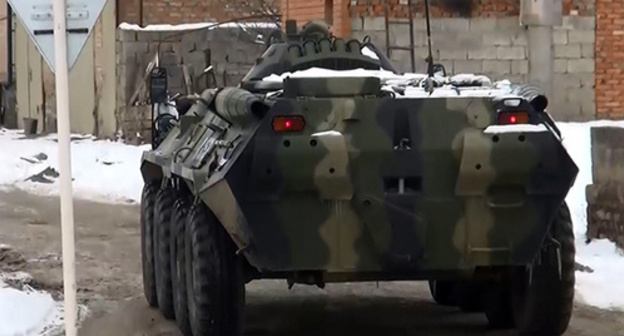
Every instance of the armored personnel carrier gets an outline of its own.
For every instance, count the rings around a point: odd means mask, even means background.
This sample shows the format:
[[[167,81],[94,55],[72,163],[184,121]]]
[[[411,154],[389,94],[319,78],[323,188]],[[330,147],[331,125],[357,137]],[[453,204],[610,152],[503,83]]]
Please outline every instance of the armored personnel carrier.
[[[435,302],[485,314],[492,328],[517,328],[522,335],[561,336],[571,319],[574,291],[574,235],[565,198],[579,171],[562,145],[559,131],[547,111],[548,99],[535,88],[473,75],[448,76],[442,66],[431,64],[427,75],[401,75],[368,39],[347,41],[332,37],[323,25],[312,23],[299,30],[290,20],[285,36],[275,39],[238,86],[208,89],[200,95],[185,98],[192,101],[162,127],[153,149],[143,154],[141,170],[144,181],[141,220],[143,273],[146,301],[178,324],[184,335],[241,336],[245,309],[245,283],[260,279],[285,279],[288,285],[304,284],[322,287],[328,283],[409,280],[428,281]],[[152,87],[162,92],[162,83],[154,81]]]

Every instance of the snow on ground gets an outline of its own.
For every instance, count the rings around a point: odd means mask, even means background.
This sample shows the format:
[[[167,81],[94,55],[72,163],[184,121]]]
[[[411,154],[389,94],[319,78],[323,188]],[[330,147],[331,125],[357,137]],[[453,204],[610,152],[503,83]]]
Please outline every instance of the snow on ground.
[[[624,278],[624,254],[617,248],[615,244],[605,239],[592,241],[589,245],[585,244],[585,236],[587,223],[585,189],[587,185],[592,183],[592,171],[591,148],[590,128],[598,126],[613,126],[624,127],[624,122],[596,121],[585,123],[559,123],[565,145],[573,159],[579,167],[580,171],[576,181],[569,193],[566,200],[572,213],[576,238],[577,262],[593,269],[594,273],[576,272],[577,281],[576,286],[578,299],[590,305],[606,309],[624,310],[624,287],[619,280]]]
[[[71,145],[73,186],[75,196],[79,198],[107,202],[116,202],[139,201],[143,183],[139,169],[141,154],[150,146],[132,146],[117,142],[107,141],[95,141],[89,137],[81,140],[74,140]],[[51,167],[58,172],[58,144],[54,135],[33,139],[25,139],[22,131],[0,129],[0,172],[0,187],[9,188],[14,187],[41,195],[58,195],[59,178],[50,178],[52,183],[35,183],[25,180],[31,176]],[[46,159],[40,160],[35,157],[42,153],[45,154]]]
[[[37,291],[27,287],[23,290],[19,290],[8,285],[2,281],[5,277],[0,274],[0,335],[5,336],[16,336],[37,335],[46,336],[59,335],[63,327],[63,303],[55,301],[50,294],[41,291]]]

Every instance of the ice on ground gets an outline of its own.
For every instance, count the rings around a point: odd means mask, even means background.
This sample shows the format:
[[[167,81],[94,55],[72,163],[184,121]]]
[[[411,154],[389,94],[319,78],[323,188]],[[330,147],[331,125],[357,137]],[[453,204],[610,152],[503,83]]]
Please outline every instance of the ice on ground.
[[[143,151],[150,146],[133,146],[107,140],[95,141],[91,136],[85,139],[72,141],[71,146],[72,171],[74,195],[79,198],[107,202],[118,202],[139,201],[143,183],[140,171],[140,159]],[[0,187],[9,188],[13,187],[42,195],[58,195],[59,183],[59,178],[50,178],[51,183],[37,183],[25,180],[33,175],[37,174],[50,167],[58,171],[58,146],[55,135],[31,139],[24,138],[22,131],[0,129],[0,172]]]
[[[22,291],[10,287],[0,280],[0,335],[5,336],[14,336],[49,335],[55,334],[63,326],[63,304],[54,300],[50,294],[30,289]]]
[[[598,126],[611,126],[624,127],[624,122],[618,121],[596,121],[584,123],[557,123],[562,132],[563,142],[571,156],[578,166],[580,171],[575,182],[566,199],[571,211],[576,238],[577,255],[576,259],[580,264],[590,267],[595,272],[591,273],[576,271],[576,287],[578,299],[590,305],[606,309],[624,310],[624,287],[618,279],[624,278],[624,257],[613,242],[606,240],[593,240],[588,246],[586,242],[587,218],[586,211],[587,205],[585,193],[586,186],[592,183],[592,168],[590,128]]]

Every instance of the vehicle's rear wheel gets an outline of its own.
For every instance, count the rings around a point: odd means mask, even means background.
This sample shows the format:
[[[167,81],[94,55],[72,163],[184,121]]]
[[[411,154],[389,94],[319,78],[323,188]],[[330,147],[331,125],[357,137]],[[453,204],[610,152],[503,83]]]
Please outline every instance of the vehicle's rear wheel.
[[[515,321],[520,335],[533,336],[560,336],[567,330],[572,315],[574,298],[575,276],[575,242],[573,226],[568,206],[564,203],[561,207],[551,229],[551,235],[558,243],[546,241],[540,253],[541,263],[536,263],[531,272],[524,270],[518,271],[512,281],[512,299]],[[557,243],[560,244],[560,265],[557,255]],[[559,265],[561,269],[561,278],[559,274]]]
[[[187,214],[190,207],[190,201],[186,195],[181,193],[178,199],[174,203],[170,229],[171,268],[173,295],[173,304],[177,325],[184,336],[192,336],[189,322],[187,302],[187,294],[185,260],[185,230]]]
[[[143,188],[141,200],[140,222],[141,248],[142,271],[144,295],[149,305],[157,308],[158,304],[155,282],[154,253],[153,239],[154,233],[154,210],[156,197],[160,184],[160,180],[151,180],[146,182]]]
[[[455,306],[457,305],[455,289],[456,289],[456,283],[452,281],[446,281],[430,280],[429,285],[430,291],[433,298],[436,303],[445,306]]]
[[[166,319],[171,319],[175,318],[173,306],[170,259],[170,225],[172,210],[175,195],[175,191],[171,186],[167,185],[160,189],[157,195],[155,207],[155,236],[154,241],[156,280],[156,285],[158,300],[158,305],[161,312]]]
[[[241,336],[243,328],[245,303],[245,284],[243,275],[242,266],[235,253],[235,246],[215,216],[202,202],[192,205],[189,213],[186,230],[186,267],[189,319],[193,335],[220,336]]]

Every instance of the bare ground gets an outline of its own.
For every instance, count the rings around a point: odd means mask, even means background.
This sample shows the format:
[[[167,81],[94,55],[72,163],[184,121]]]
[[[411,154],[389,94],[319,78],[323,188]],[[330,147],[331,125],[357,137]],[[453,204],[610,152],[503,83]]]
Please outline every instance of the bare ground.
[[[429,335],[444,336],[475,335],[510,336],[516,334],[511,331],[487,332],[485,317],[481,314],[465,314],[451,308],[440,307],[432,303],[426,284],[421,282],[372,283],[337,285],[329,285],[325,290],[304,286],[295,286],[290,292],[283,281],[259,281],[248,285],[246,335],[271,335],[275,336],[298,335],[347,335],[378,336]],[[138,205],[112,205],[75,201],[78,299],[89,307],[90,315],[81,328],[80,335],[95,336],[115,335],[124,336],[180,335],[172,322],[165,321],[155,309],[149,309],[142,295],[138,217]],[[49,290],[58,295],[62,287],[62,266],[61,262],[59,200],[54,197],[38,197],[22,192],[15,191],[8,193],[0,193],[0,244],[11,244],[15,249],[0,248],[0,269],[6,271],[25,271],[33,274],[35,287]],[[605,311],[578,304],[567,336],[611,336],[624,335],[624,313]]]

